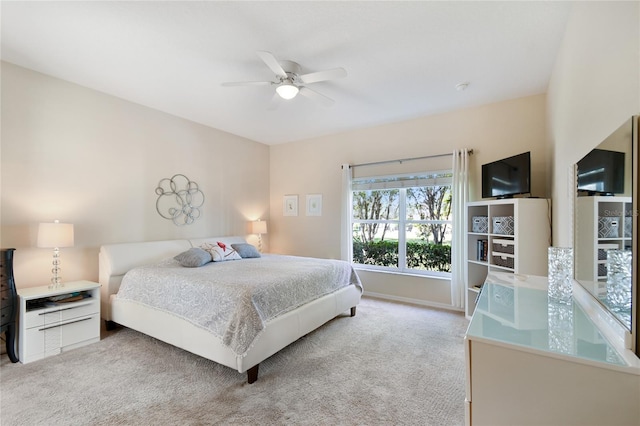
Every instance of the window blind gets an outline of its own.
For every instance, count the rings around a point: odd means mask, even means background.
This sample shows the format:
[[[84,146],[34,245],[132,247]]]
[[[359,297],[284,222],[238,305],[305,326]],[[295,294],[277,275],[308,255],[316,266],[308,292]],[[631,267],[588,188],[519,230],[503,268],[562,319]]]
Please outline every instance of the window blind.
[[[415,173],[409,174],[369,177],[354,178],[352,182],[352,190],[356,191],[369,190],[393,189],[426,186],[450,186],[452,183],[452,172],[449,170],[438,171],[419,174]]]

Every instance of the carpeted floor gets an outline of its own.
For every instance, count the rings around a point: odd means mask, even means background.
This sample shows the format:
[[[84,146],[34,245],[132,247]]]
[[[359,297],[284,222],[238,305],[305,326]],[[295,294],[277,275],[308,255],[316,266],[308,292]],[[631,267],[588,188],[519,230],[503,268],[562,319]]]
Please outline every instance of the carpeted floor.
[[[3,426],[22,425],[242,425],[246,424],[279,425],[464,425],[465,372],[463,338],[468,322],[461,313],[364,298],[358,308],[356,317],[340,316],[261,363],[258,381],[249,386],[245,375],[125,328],[104,335],[100,342],[26,365],[10,363],[5,353],[0,360],[0,422]]]

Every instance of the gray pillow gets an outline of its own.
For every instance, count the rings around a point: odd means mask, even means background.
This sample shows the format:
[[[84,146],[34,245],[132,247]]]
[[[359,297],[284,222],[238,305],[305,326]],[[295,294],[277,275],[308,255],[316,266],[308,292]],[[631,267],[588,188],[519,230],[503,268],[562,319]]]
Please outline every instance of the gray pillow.
[[[211,255],[206,251],[200,248],[191,248],[186,251],[175,256],[174,259],[178,261],[183,267],[199,267],[213,261]]]
[[[261,256],[259,252],[256,247],[250,244],[246,243],[234,243],[236,244],[231,244],[232,248],[243,258],[260,258]]]

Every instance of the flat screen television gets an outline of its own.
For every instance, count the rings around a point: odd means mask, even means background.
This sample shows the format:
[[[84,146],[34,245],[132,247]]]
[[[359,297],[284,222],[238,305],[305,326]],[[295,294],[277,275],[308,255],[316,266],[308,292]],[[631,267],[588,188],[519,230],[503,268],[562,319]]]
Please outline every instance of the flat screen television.
[[[486,164],[482,165],[482,198],[511,198],[515,195],[522,194],[527,194],[531,192],[530,183],[530,151],[510,157]]]
[[[594,149],[578,162],[577,167],[577,183],[578,191],[583,191],[590,195],[606,195],[621,194],[625,192],[624,184],[625,178],[625,153],[623,152],[599,149]]]

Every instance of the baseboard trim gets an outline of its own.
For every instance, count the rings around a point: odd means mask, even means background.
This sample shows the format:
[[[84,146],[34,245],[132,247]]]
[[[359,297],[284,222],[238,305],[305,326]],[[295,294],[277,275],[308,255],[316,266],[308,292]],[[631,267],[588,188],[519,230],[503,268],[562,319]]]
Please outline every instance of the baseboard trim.
[[[464,308],[456,308],[450,305],[427,301],[419,299],[410,298],[379,293],[364,290],[363,296],[368,297],[388,300],[412,304],[436,308],[449,310],[459,312],[464,312]]]

